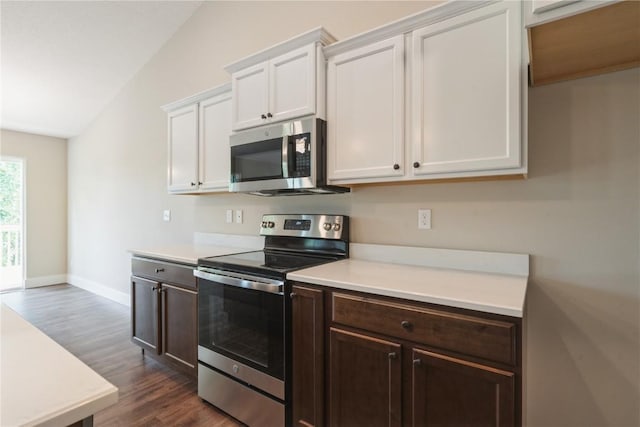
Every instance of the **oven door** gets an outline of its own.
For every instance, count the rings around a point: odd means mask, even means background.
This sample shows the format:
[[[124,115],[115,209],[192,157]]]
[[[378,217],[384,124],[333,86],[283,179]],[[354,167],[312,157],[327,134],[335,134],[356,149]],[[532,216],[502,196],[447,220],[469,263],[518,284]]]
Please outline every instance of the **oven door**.
[[[285,328],[284,323],[284,282],[202,267],[193,272],[198,278],[198,300],[199,346],[284,381]]]

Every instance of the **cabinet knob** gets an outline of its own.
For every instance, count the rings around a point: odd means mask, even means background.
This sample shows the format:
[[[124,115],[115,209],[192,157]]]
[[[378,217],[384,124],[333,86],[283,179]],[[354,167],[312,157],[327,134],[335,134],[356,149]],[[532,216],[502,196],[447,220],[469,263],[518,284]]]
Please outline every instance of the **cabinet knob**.
[[[156,268],[155,270],[155,274],[156,273],[164,272],[166,270],[163,268]]]
[[[152,287],[152,291],[156,291],[158,288],[159,287],[154,287],[156,286]]]
[[[270,118],[274,117],[273,116],[271,113],[267,113],[267,117]]]
[[[263,120],[267,118],[264,114],[261,114],[261,119],[263,119]]]
[[[203,183],[199,181],[198,184],[198,185],[202,185]]]
[[[413,167],[415,168],[419,168],[420,167],[420,163],[416,161],[416,162],[413,163]]]
[[[397,356],[396,352],[391,352],[389,353],[388,354],[388,358],[391,359],[395,359]]]
[[[297,294],[293,292],[291,293],[290,294],[290,298],[292,298],[292,299],[297,296]]]
[[[195,186],[197,184],[195,182],[191,182],[190,184],[191,186]]]
[[[403,320],[401,323],[402,328],[407,329],[411,329],[412,325],[409,321]]]
[[[393,165],[393,169],[396,170],[400,169],[399,163],[398,165],[397,163]]]
[[[422,363],[420,359],[414,359],[413,362],[414,365],[417,366],[421,365],[421,363]]]

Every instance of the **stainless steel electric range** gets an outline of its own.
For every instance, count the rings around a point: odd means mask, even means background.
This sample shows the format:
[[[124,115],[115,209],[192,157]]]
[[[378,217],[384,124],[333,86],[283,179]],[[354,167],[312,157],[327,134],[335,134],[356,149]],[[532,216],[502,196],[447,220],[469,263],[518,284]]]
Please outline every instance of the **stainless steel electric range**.
[[[198,396],[250,426],[282,426],[291,424],[291,308],[290,301],[291,285],[286,279],[287,272],[346,258],[349,246],[349,217],[337,215],[263,215],[260,232],[265,238],[265,250],[199,259],[194,275],[198,278],[198,318],[199,322],[198,371]]]

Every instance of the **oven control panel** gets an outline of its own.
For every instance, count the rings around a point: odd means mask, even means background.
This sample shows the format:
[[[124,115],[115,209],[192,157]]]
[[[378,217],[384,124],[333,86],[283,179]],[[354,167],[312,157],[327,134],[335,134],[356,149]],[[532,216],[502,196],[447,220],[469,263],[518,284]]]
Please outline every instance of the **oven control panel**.
[[[263,216],[261,224],[260,234],[266,236],[282,236],[305,237],[331,239],[341,239],[348,238],[348,216],[340,215],[295,214],[271,214]]]

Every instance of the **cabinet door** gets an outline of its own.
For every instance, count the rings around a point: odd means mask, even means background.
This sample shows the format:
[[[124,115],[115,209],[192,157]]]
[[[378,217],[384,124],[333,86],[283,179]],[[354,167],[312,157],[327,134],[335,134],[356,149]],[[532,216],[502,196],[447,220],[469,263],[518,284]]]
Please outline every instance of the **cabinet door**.
[[[412,77],[412,114],[413,152],[411,169],[416,176],[442,173],[452,174],[471,171],[502,170],[521,166],[520,102],[521,49],[520,2],[505,1],[485,7],[413,32]]]
[[[292,401],[293,411],[293,425],[324,427],[324,313],[323,290],[299,286],[293,286],[292,301],[292,359],[293,397]]]
[[[330,333],[330,426],[365,426],[369,427],[382,426],[401,426],[401,348],[399,344],[364,335],[331,328]]]
[[[162,284],[162,352],[186,370],[195,374],[197,359],[197,292],[165,284]]]
[[[159,283],[133,276],[131,279],[131,299],[132,321],[132,342],[147,350],[160,354],[161,346],[159,331],[160,331],[159,316]]]
[[[316,48],[314,43],[275,58],[269,62],[269,106],[268,113],[273,116],[269,120],[278,121],[315,113],[316,97]]]
[[[168,188],[169,192],[176,193],[193,191],[197,189],[198,173],[198,105],[194,104],[168,113],[168,139],[169,143],[168,152]]]
[[[328,178],[333,181],[372,182],[377,178],[404,176],[404,39],[402,35],[393,38],[331,57],[328,61],[327,80]]]
[[[412,425],[417,426],[435,425],[440,426],[488,426],[497,427],[515,426],[515,386],[513,373],[417,349],[413,349],[412,393],[412,410],[413,416]]]
[[[231,133],[231,91],[201,102],[199,110],[200,114],[199,121],[199,171],[200,191],[229,191],[230,159],[229,137]]]
[[[266,122],[266,115],[268,112],[268,62],[264,62],[231,74],[233,95],[232,108],[232,130],[238,130],[260,125]]]

